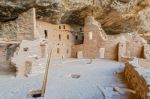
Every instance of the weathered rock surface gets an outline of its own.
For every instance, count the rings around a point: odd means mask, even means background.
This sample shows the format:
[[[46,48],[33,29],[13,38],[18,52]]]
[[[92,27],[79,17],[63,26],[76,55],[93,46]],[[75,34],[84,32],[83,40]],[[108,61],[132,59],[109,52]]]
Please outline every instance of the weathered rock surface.
[[[92,15],[100,22],[101,22],[102,26],[107,33],[111,34],[118,33],[133,32],[137,31],[140,33],[150,32],[150,27],[149,29],[150,23],[150,8],[149,3],[150,5],[150,0],[0,0],[0,21],[3,22],[14,20],[18,17],[19,14],[29,9],[29,8],[36,7],[37,9],[37,17],[39,20],[43,20],[52,23],[61,23],[76,24],[83,25],[84,18],[88,15]]]

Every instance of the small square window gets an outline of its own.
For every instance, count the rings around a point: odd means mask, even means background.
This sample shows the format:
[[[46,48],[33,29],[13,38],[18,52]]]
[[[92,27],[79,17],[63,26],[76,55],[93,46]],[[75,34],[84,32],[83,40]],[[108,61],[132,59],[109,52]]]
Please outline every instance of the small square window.
[[[45,39],[46,37],[47,39],[48,33],[47,35],[47,30],[44,30]]]
[[[59,26],[59,29],[61,29],[61,26]]]

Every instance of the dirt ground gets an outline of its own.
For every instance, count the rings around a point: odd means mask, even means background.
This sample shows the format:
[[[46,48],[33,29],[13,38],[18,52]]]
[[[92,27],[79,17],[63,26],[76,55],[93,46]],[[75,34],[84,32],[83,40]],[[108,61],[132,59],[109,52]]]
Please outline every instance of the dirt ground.
[[[88,64],[90,60],[86,59],[66,59],[68,60],[63,60],[52,62],[51,69],[50,67],[47,85],[46,93],[44,98],[38,98],[41,99],[49,99],[51,96],[51,99],[105,99],[129,99],[129,94],[127,93],[123,94],[119,94],[115,92],[112,90],[113,86],[120,87],[125,87],[126,89],[126,86],[122,79],[121,80],[115,72],[122,71],[124,67],[122,63],[117,62],[108,60],[99,59],[93,60],[91,64]],[[25,77],[16,77],[8,75],[9,76],[0,75],[0,90],[4,90],[0,92],[0,99],[34,99],[31,97],[27,95],[32,91],[37,89],[41,89],[44,74],[40,74],[36,76],[31,76],[27,78]],[[72,78],[71,74],[75,75],[73,74],[81,75],[76,78]],[[104,98],[103,92],[105,93],[105,97]]]

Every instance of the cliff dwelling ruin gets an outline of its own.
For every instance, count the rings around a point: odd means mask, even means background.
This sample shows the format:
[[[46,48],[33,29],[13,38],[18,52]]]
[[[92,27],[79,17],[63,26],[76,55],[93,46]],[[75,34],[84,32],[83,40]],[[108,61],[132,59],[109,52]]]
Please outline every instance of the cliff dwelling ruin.
[[[142,1],[138,0],[112,0],[110,6],[108,0],[101,1],[99,0],[88,0],[87,2],[64,0],[60,1],[63,5],[60,6],[58,2],[45,0],[45,2],[40,1],[31,1],[27,7],[26,2],[27,1],[19,3],[25,8],[20,7],[15,5],[18,1],[14,2],[8,0],[9,3],[4,0],[1,4],[14,5],[12,12],[9,12],[10,16],[9,17],[7,8],[1,9],[8,14],[0,14],[0,80],[1,84],[0,89],[4,89],[4,92],[0,92],[0,99],[32,99],[36,98],[49,99],[49,98],[56,99],[149,99],[150,97],[150,44],[150,23],[150,13],[149,6],[150,2],[147,0]],[[71,9],[71,5],[73,8],[67,12],[67,6]],[[79,7],[85,4],[89,6],[86,7]],[[52,3],[52,5],[47,5],[47,3]],[[102,8],[98,7],[101,4]],[[108,6],[114,9],[107,8]],[[14,11],[17,7],[17,12]],[[147,21],[144,20],[148,17]],[[132,8],[129,12],[128,10]],[[60,9],[64,7],[66,8]]]

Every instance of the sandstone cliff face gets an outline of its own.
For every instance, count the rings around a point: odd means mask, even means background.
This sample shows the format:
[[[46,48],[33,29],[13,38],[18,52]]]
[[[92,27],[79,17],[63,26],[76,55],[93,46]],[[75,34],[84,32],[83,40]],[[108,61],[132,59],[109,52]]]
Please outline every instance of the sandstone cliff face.
[[[52,23],[64,23],[73,24],[84,25],[84,18],[88,15],[93,15],[102,25],[102,26],[106,32],[106,33],[110,34],[119,33],[134,32],[136,31],[140,33],[149,33],[150,31],[150,0],[0,0],[0,21],[3,22],[14,20],[18,17],[19,14],[33,7],[37,8],[37,19],[45,21]]]

